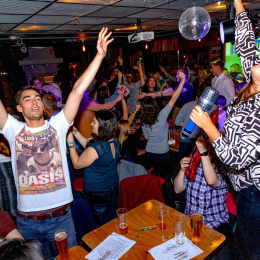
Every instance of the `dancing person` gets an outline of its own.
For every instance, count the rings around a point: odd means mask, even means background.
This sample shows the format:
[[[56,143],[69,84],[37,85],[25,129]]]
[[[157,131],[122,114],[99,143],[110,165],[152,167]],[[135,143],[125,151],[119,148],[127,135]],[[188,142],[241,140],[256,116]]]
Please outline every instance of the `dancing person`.
[[[181,81],[177,89],[173,94],[168,104],[160,111],[158,106],[155,100],[151,97],[146,97],[143,101],[140,113],[141,123],[144,136],[148,140],[145,151],[147,159],[149,160],[152,166],[154,166],[155,174],[161,175],[161,177],[165,177],[169,178],[169,167],[170,157],[168,141],[168,133],[169,127],[167,122],[167,118],[180,94],[182,89],[185,82],[185,74],[181,72],[179,74]]]
[[[86,150],[79,157],[76,151],[74,143],[74,138],[71,132],[68,135],[67,139],[71,160],[75,168],[79,169],[84,168],[84,191],[85,197],[91,206],[94,215],[98,218],[99,222],[98,224],[104,224],[114,219],[117,205],[117,200],[119,193],[119,179],[117,169],[117,163],[119,155],[119,145],[115,138],[117,129],[117,123],[116,116],[111,112],[107,110],[100,110],[95,113],[94,119],[91,125],[94,133],[97,136],[87,144],[89,144]]]
[[[218,130],[212,123],[208,115],[201,110],[197,105],[191,114],[191,119],[207,133],[209,137],[213,142],[213,145],[220,160],[224,163],[232,167],[230,170],[229,176],[235,190],[240,191],[237,202],[237,219],[239,228],[249,254],[252,259],[260,259],[260,249],[259,245],[260,237],[260,228],[259,224],[260,214],[260,178],[258,173],[260,165],[259,158],[259,130],[260,126],[259,119],[260,79],[260,62],[259,51],[255,42],[255,37],[252,24],[245,11],[241,0],[234,0],[234,5],[236,9],[235,32],[235,43],[236,51],[240,59],[247,82],[247,84],[239,93],[227,110],[227,118],[224,124],[224,128],[225,136],[221,135]]]
[[[58,254],[54,239],[54,235],[57,230],[61,228],[65,230],[68,236],[68,244],[69,248],[76,245],[76,237],[74,225],[69,204],[73,199],[66,156],[66,138],[67,132],[73,121],[76,115],[83,95],[86,89],[96,74],[102,61],[106,54],[108,45],[113,39],[108,40],[111,34],[107,34],[107,28],[104,28],[100,31],[97,43],[97,53],[94,59],[86,70],[76,82],[69,96],[65,106],[56,116],[52,116],[49,122],[44,120],[43,114],[44,106],[39,92],[35,87],[28,85],[23,87],[18,91],[16,96],[17,110],[22,113],[26,123],[19,122],[11,116],[7,114],[1,101],[0,102],[0,126],[1,132],[9,142],[11,150],[12,166],[17,192],[18,212],[17,221],[18,229],[25,239],[36,239],[41,243],[45,257],[49,259]],[[20,156],[25,151],[28,156]]]

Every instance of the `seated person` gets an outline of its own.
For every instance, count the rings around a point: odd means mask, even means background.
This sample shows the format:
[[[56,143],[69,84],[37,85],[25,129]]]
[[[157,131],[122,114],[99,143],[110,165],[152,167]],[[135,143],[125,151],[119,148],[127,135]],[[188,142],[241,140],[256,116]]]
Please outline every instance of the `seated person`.
[[[219,131],[224,133],[224,131],[223,126],[226,119],[226,111],[224,109],[226,105],[227,101],[228,100],[224,97],[226,96],[219,95],[219,97],[217,99],[215,103],[218,107],[219,108],[218,123],[218,129]]]
[[[0,241],[6,238],[7,239],[11,239],[18,238],[24,240],[24,239],[20,233],[17,229],[17,226],[11,217],[8,213],[4,211],[0,211]],[[1,253],[0,255],[0,259],[2,259],[1,257]]]
[[[186,200],[185,215],[191,216],[193,212],[199,212],[203,217],[203,224],[212,228],[225,235],[226,237],[227,246],[220,252],[220,259],[230,259],[230,247],[232,243],[232,239],[233,233],[228,223],[229,219],[228,211],[225,202],[228,189],[228,184],[226,180],[226,171],[216,154],[211,144],[206,144],[206,141],[200,136],[196,142],[197,148],[201,156],[201,162],[197,167],[195,179],[191,183],[185,173],[185,172],[191,161],[191,158],[184,157],[181,161],[181,168],[174,182],[174,189],[176,193],[180,193],[186,189]]]

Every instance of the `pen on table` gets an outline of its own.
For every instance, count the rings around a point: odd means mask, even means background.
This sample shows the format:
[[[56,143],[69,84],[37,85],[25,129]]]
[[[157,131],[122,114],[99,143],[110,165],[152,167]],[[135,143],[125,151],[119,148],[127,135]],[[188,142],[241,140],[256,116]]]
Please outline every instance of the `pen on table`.
[[[148,226],[150,227],[139,228],[138,231],[141,231],[152,230],[156,228],[153,226]]]

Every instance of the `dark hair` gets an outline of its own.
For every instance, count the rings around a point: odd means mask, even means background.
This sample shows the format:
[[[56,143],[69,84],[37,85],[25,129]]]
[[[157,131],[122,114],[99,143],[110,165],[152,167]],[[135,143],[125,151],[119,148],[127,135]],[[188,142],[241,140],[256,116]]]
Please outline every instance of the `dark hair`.
[[[221,105],[219,104],[223,105],[226,105],[227,101],[226,97],[222,95],[219,95],[216,101],[215,102],[216,105]]]
[[[256,91],[256,86],[251,76],[250,82],[245,85],[239,92],[232,105],[233,106],[237,106],[241,101],[243,105],[245,103],[248,101],[248,100],[260,92],[256,92],[252,94],[251,95],[251,90],[252,86]]]
[[[190,78],[190,76],[189,67],[181,67],[177,70],[184,73],[185,75],[185,79],[186,77],[185,82],[185,83],[189,82]]]
[[[98,136],[91,140],[89,143],[90,144],[97,141],[107,141],[111,139],[116,137],[117,129],[117,121],[116,117],[113,112],[111,112],[108,110],[100,110],[96,112],[95,113],[95,117],[97,120],[99,124],[98,129]]]
[[[36,79],[41,80],[36,77],[34,77],[30,79],[30,85],[33,86],[34,84],[34,82]]]
[[[205,88],[199,88],[196,94],[196,97],[199,99]]]
[[[19,260],[45,260],[45,258],[42,252],[40,243],[36,241],[30,240],[22,241],[24,240],[18,239],[8,239],[0,243],[0,259],[3,260],[8,260],[12,259]]]
[[[157,84],[157,81],[155,77],[154,76],[150,76],[148,79],[148,84],[147,82],[148,88],[149,90],[149,81],[152,77],[155,81],[156,85],[154,88],[154,91],[159,91],[160,89]]]
[[[18,91],[15,97],[16,104],[18,105],[20,104],[20,100],[23,92],[27,90],[33,90],[40,94],[39,90],[34,87],[35,86],[29,85],[24,85],[26,86],[22,86]]]
[[[143,101],[141,108],[140,114],[141,124],[143,125],[147,125],[150,127],[155,124],[158,120],[157,120],[160,110],[156,102],[156,100],[151,97],[146,97]]]
[[[58,83],[62,82],[62,77],[59,75],[55,75],[53,79],[53,83]]]

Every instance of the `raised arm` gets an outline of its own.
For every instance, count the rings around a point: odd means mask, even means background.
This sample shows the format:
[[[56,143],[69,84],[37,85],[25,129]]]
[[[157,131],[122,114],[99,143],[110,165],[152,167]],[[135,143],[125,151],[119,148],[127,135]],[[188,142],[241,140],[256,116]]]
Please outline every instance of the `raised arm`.
[[[0,101],[0,128],[2,131],[4,127],[8,117],[8,115],[6,111],[4,106],[3,105],[1,99]]]
[[[130,125],[131,125],[135,117],[136,113],[140,110],[141,106],[142,105],[136,105],[136,107],[134,111],[130,116],[128,120]]]
[[[185,190],[186,186],[185,185],[184,179],[185,173],[186,168],[189,166],[191,159],[187,157],[186,157],[182,159],[180,163],[181,164],[181,168],[179,172],[174,181],[174,190],[176,193],[180,193]]]
[[[89,142],[89,140],[83,136],[81,134],[76,127],[73,126],[72,129],[72,133],[81,145],[81,146],[85,148],[87,143]]]
[[[94,78],[99,68],[102,61],[106,54],[108,44],[114,40],[112,39],[108,40],[108,39],[112,33],[107,34],[108,28],[103,28],[100,32],[98,37],[97,46],[97,54],[94,59],[86,70],[82,75],[76,82],[69,96],[64,108],[64,114],[66,118],[68,123],[71,124],[75,117],[78,111],[79,106],[84,93],[87,88]]]
[[[168,104],[171,107],[173,107],[179,96],[180,95],[185,82],[185,74],[181,72],[180,71],[179,76],[181,79],[181,83],[180,81],[179,85],[176,90],[173,94]]]
[[[252,24],[250,20],[247,16],[246,12],[244,12],[244,8],[241,0],[234,0],[234,5],[236,9],[236,16],[235,23],[236,27],[235,32],[235,46],[237,54],[241,62],[245,77],[247,82],[250,82],[251,76],[251,68],[256,65],[260,64],[259,50],[255,42],[255,35]]]

